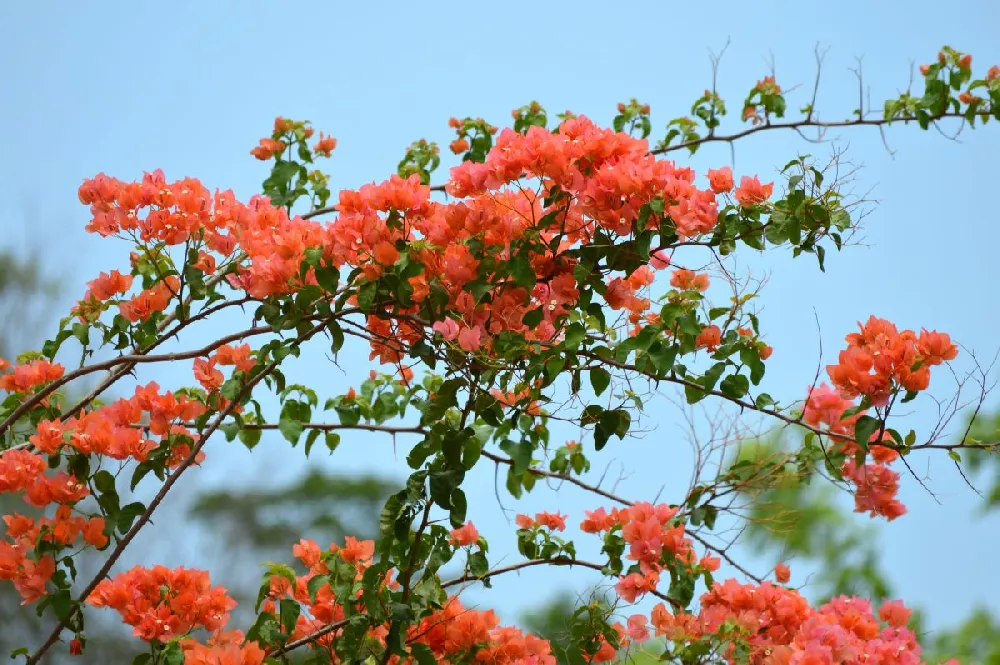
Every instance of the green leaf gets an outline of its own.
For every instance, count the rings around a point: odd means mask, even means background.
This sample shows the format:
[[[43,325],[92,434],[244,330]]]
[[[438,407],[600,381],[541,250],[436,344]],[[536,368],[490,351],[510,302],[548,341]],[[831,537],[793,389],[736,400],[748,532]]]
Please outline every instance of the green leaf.
[[[281,625],[284,627],[286,633],[291,633],[295,628],[301,609],[299,603],[292,599],[288,598],[284,598],[279,601],[279,613]]]
[[[245,429],[240,431],[238,436],[241,442],[250,450],[251,450],[258,445],[262,433],[260,429]]]
[[[365,313],[369,313],[372,311],[377,293],[377,284],[374,282],[368,282],[361,286],[357,294],[358,307]]]
[[[534,287],[536,280],[536,276],[528,259],[523,254],[513,257],[508,266],[509,273],[514,279],[515,284],[524,288],[530,290]]]
[[[736,399],[744,397],[749,390],[749,380],[744,376],[740,374],[734,374],[728,376],[721,382],[720,387],[721,392],[729,397]]]
[[[331,354],[336,355],[343,346],[345,339],[342,328],[334,321],[329,327],[329,331],[332,339],[331,348]]]
[[[284,438],[294,446],[296,445],[304,429],[303,425],[299,420],[292,417],[287,417],[284,412],[279,421],[278,428]]]
[[[108,470],[102,470],[95,474],[92,479],[97,490],[102,493],[112,493],[116,492],[116,485],[114,476]]]
[[[728,307],[717,307],[709,310],[709,319],[713,320],[722,316],[730,312],[732,308]]]
[[[436,665],[438,661],[430,647],[426,644],[419,642],[415,642],[410,647],[410,652],[417,662],[418,665]]]
[[[718,514],[718,510],[715,506],[707,505],[704,508],[704,524],[709,530],[714,529]]]
[[[706,390],[712,390],[718,380],[726,369],[726,362],[718,362],[706,371],[699,382]]]
[[[433,423],[441,420],[449,408],[457,406],[457,399],[456,395],[458,390],[462,385],[462,381],[458,379],[451,379],[444,382],[436,393],[434,397],[427,405],[423,415],[424,422]]]
[[[311,429],[308,434],[306,438],[304,449],[307,458],[315,442],[318,438],[322,432],[318,429]]]
[[[118,516],[117,528],[120,533],[124,534],[129,531],[135,519],[144,513],[146,509],[145,505],[139,502],[133,502],[122,507]]]
[[[677,354],[677,348],[673,346],[669,346],[658,341],[652,344],[647,352],[649,357],[658,373],[664,374],[671,369],[676,358]]]
[[[73,600],[68,589],[64,589],[59,591],[52,596],[51,604],[55,613],[57,618],[61,620],[67,617],[73,606]]]
[[[162,653],[162,658],[159,662],[163,663],[163,665],[183,665],[185,660],[184,652],[179,642],[180,641],[171,641]]]
[[[478,461],[482,454],[483,442],[478,437],[474,436],[467,439],[463,445],[461,458],[462,466],[467,470],[471,470]]]
[[[549,358],[546,362],[544,367],[545,375],[549,382],[553,381],[557,378],[564,368],[566,363],[566,358],[560,355]]]
[[[699,387],[692,385],[685,385],[685,396],[688,404],[694,404],[700,401],[706,397],[706,392]]]
[[[481,549],[471,554],[468,558],[468,566],[471,573],[479,577],[486,575],[489,569],[488,559],[485,552]]]
[[[620,409],[615,410],[607,410],[601,413],[599,421],[595,430],[595,448],[599,450],[603,449],[611,435],[616,435],[619,439],[623,439],[627,433],[631,423],[631,416],[627,411]]]
[[[585,426],[599,422],[601,414],[604,410],[600,405],[588,405],[584,410],[581,417],[581,425]]]
[[[855,439],[862,450],[868,450],[869,442],[872,435],[876,433],[880,428],[882,423],[879,419],[866,415],[859,417],[855,425]]]
[[[596,396],[600,396],[605,391],[609,385],[611,380],[611,376],[609,372],[602,368],[598,367],[590,370],[589,374],[591,384],[594,390]]]
[[[510,440],[504,440],[499,447],[513,460],[512,473],[517,474],[522,474],[530,466],[533,448],[530,442],[523,440],[516,442]]]
[[[586,337],[586,329],[581,323],[577,322],[567,326],[564,338],[564,346],[569,349],[577,349]]]
[[[523,316],[522,321],[524,324],[530,328],[534,328],[542,321],[544,314],[543,310],[539,307],[530,310]]]
[[[451,493],[450,502],[451,509],[450,514],[451,525],[455,528],[459,528],[466,522],[467,506],[467,498],[463,490],[459,487],[455,487]]]

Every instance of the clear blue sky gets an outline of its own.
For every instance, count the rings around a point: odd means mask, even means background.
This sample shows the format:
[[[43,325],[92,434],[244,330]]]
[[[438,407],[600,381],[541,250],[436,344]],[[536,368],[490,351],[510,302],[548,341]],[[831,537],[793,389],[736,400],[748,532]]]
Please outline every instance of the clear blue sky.
[[[707,52],[733,40],[719,75],[719,89],[734,108],[750,85],[767,73],[770,52],[783,87],[803,86],[789,108],[805,104],[813,80],[813,46],[830,46],[818,105],[826,118],[847,117],[857,105],[857,83],[847,68],[864,55],[865,82],[875,103],[906,87],[910,63],[929,61],[944,43],[974,54],[976,67],[1000,63],[1000,10],[994,0],[943,5],[922,0],[900,3],[845,0],[836,3],[718,2],[705,6],[669,2],[435,3],[245,2],[8,2],[0,5],[0,124],[5,130],[0,190],[4,211],[0,244],[39,249],[70,282],[67,305],[100,270],[128,267],[126,246],[85,235],[86,211],[75,198],[81,180],[102,171],[127,180],[159,167],[172,179],[190,175],[244,197],[257,191],[265,170],[247,153],[278,115],[309,120],[341,142],[331,165],[335,190],[387,177],[410,141],[423,137],[447,143],[449,116],[482,116],[498,125],[509,121],[509,110],[536,98],[553,112],[569,109],[609,123],[616,103],[634,96],[652,105],[655,131],[686,109],[711,81]],[[956,142],[911,128],[894,128],[887,135],[896,158],[889,157],[876,130],[845,133],[851,161],[862,166],[856,187],[881,201],[867,219],[867,246],[830,256],[825,276],[809,261],[770,260],[763,327],[776,352],[768,367],[768,391],[787,400],[799,397],[812,378],[821,339],[829,361],[857,320],[874,313],[909,327],[936,327],[989,358],[997,351],[996,258],[999,236],[995,202],[1000,126],[991,125]],[[903,599],[928,609],[933,626],[956,622],[974,602],[1000,609],[995,561],[999,518],[974,519],[975,499],[947,463],[937,460],[926,467],[939,505],[907,477],[902,492],[912,514],[882,529],[883,551]],[[687,455],[680,414],[663,407],[656,432],[639,442],[612,448],[595,466],[614,460],[634,473],[618,487],[623,494],[649,499],[666,483],[665,498],[687,486],[686,470],[671,461]],[[251,456],[219,442],[208,450],[210,462],[186,479],[190,489],[240,476],[257,481],[293,477],[302,465],[281,441],[264,445]],[[772,133],[744,142],[736,150],[736,171],[772,177],[779,166],[800,153],[829,154],[791,134]],[[475,598],[496,605],[509,620],[530,603],[524,599],[574,582],[567,574],[538,573]],[[332,459],[337,469],[401,469],[386,441],[359,437]],[[367,368],[345,359],[346,377],[327,363],[302,364],[303,380],[336,394]],[[491,471],[471,514],[489,535],[501,536],[508,529],[492,495]],[[589,499],[568,489],[513,506],[521,510],[555,506],[579,516]],[[699,170],[730,162],[727,148],[706,149],[693,163]],[[177,385],[190,377],[187,369],[154,375],[164,384]],[[194,563],[182,546],[164,555],[170,563]],[[918,410],[911,421],[918,427],[932,424],[934,414]],[[940,373],[931,386],[947,396],[949,379]]]

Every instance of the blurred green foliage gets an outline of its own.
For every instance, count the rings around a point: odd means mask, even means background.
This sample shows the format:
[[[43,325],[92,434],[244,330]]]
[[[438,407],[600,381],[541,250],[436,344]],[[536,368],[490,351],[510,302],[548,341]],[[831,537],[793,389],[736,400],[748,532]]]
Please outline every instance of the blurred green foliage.
[[[377,516],[388,496],[398,488],[396,484],[375,476],[331,474],[312,467],[294,481],[276,487],[233,490],[223,489],[201,493],[191,508],[191,515],[213,530],[225,530],[228,543],[235,548],[251,548],[272,552],[277,556],[287,558],[292,545],[302,538],[312,538],[325,547],[330,542],[342,542],[346,534],[362,539],[372,539],[376,536]]]

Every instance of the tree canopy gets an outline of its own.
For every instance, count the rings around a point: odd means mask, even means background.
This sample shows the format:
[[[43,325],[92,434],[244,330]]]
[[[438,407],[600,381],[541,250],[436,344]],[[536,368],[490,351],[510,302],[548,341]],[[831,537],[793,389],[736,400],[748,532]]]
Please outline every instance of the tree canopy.
[[[867,314],[798,401],[784,405],[760,388],[773,348],[766,342],[767,317],[754,306],[761,284],[735,270],[733,257],[772,251],[811,259],[822,272],[860,228],[864,203],[845,193],[839,162],[791,154],[777,183],[721,165],[700,175],[680,161],[706,144],[777,131],[813,132],[820,143],[828,128],[981,126],[1000,119],[1000,65],[975,75],[971,56],[947,47],[920,69],[923,91],[909,90],[841,121],[821,120],[816,107],[818,83],[794,115],[776,75],[763,76],[736,105],[739,129],[727,128],[728,106],[714,85],[655,137],[650,107],[634,99],[621,104],[609,128],[570,112],[554,116],[535,101],[512,111],[513,126],[501,129],[480,118],[452,118],[450,150],[461,161],[443,178],[437,143],[414,141],[389,179],[334,194],[320,161],[333,155],[338,141],[304,122],[279,117],[250,154],[271,167],[260,193],[243,202],[230,191],[211,191],[194,177],[171,181],[158,169],[131,181],[99,173],[79,186],[79,200],[91,212],[86,231],[126,244],[130,268],[96,276],[50,340],[0,366],[0,494],[22,497],[37,513],[8,512],[0,548],[0,576],[54,625],[43,641],[13,651],[32,665],[65,640],[70,654],[86,654],[88,616],[116,613],[142,646],[135,664],[337,662],[376,664],[606,662],[630,657],[658,638],[657,659],[680,663],[919,663],[923,652],[910,608],[893,599],[864,550],[856,566],[826,571],[829,598],[808,599],[795,587],[787,564],[757,576],[735,558],[725,534],[748,523],[782,525],[785,503],[796,501],[796,514],[783,531],[789,547],[811,557],[860,546],[822,499],[809,505],[796,498],[805,479],[848,491],[856,512],[889,521],[905,517],[900,483],[921,483],[910,462],[924,454],[946,455],[974,472],[988,468],[1000,441],[947,425],[965,402],[949,401],[938,425],[927,432],[908,425],[905,410],[931,399],[931,379],[951,373],[981,407],[988,393],[990,368],[957,365],[960,349],[944,331],[907,329]],[[257,446],[264,432],[275,432],[306,457],[335,453],[361,431],[405,441],[409,476],[390,488],[378,480],[339,487],[315,473],[290,490],[209,495],[194,512],[226,516],[269,550],[283,545],[295,563],[267,562],[247,625],[231,626],[236,599],[203,570],[149,563],[120,570],[121,557],[174,491],[179,479],[211,455],[210,440]],[[647,502],[589,480],[591,464],[641,430],[648,400],[666,388],[678,388],[687,404],[718,403],[740,418],[760,416],[789,432],[780,446],[748,448],[733,461],[724,454],[747,436],[716,431],[722,446],[697,451],[690,488]],[[515,582],[518,570],[557,567],[594,579],[598,592],[573,600],[568,634],[547,639],[501,622],[493,611],[463,604],[463,591]],[[518,515],[508,543],[486,542],[470,519],[478,493],[471,474],[486,466],[498,470],[497,498],[519,499],[546,480],[589,493],[593,509],[570,515],[550,510]],[[298,383],[294,364],[317,347],[332,368],[344,354],[369,354],[370,372],[333,386]],[[975,642],[992,624],[983,614],[943,647],[964,655],[988,652]],[[155,364],[191,367],[188,383],[171,389],[142,377]],[[295,511],[310,511],[310,527],[326,529],[334,543],[294,538]],[[357,526],[348,517],[359,498],[363,509],[384,498],[378,518]],[[210,321],[228,330],[205,345],[189,342]],[[100,553],[96,572],[76,567],[81,550]],[[149,500],[131,495],[143,481],[156,487]],[[715,579],[724,560],[741,578]]]

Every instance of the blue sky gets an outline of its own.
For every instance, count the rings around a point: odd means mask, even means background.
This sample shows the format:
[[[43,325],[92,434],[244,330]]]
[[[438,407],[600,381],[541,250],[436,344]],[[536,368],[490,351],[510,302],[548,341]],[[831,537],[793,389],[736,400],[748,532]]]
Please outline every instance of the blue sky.
[[[668,2],[434,3],[245,2],[99,3],[10,2],[0,5],[0,110],[6,158],[0,162],[0,198],[5,205],[0,244],[22,250],[38,249],[68,282],[66,305],[102,270],[127,267],[127,246],[84,234],[87,213],[75,196],[81,180],[102,171],[127,180],[159,167],[172,179],[190,175],[245,198],[257,191],[266,171],[247,153],[278,115],[307,120],[340,140],[330,167],[335,191],[389,176],[409,142],[422,137],[447,144],[449,116],[481,116],[496,124],[508,122],[510,110],[536,98],[553,113],[568,109],[610,123],[616,103],[634,96],[653,107],[654,134],[671,118],[684,113],[712,79],[707,53],[732,40],[719,74],[719,89],[732,107],[768,69],[772,54],[779,83],[787,89],[801,85],[788,107],[805,105],[814,75],[813,46],[829,46],[818,105],[824,118],[846,118],[857,105],[858,84],[849,69],[863,55],[864,79],[875,105],[906,87],[911,63],[929,62],[943,43],[974,54],[977,69],[1000,62],[995,32],[1000,10],[992,0],[957,3],[950,12],[933,2],[881,3],[852,0],[833,3],[715,2],[709,10]],[[865,245],[829,257],[826,275],[810,260],[769,257],[762,327],[777,352],[769,363],[767,389],[787,401],[801,396],[813,376],[821,340],[828,362],[857,321],[873,313],[911,328],[938,328],[988,359],[997,351],[998,309],[990,285],[1000,233],[996,221],[998,126],[993,124],[954,141],[913,127],[888,130],[889,155],[876,130],[839,132],[849,160],[860,167],[856,188],[879,201],[866,220]],[[902,598],[927,609],[933,626],[960,620],[971,604],[986,603],[1000,611],[993,557],[999,544],[997,517],[975,519],[976,498],[944,459],[923,463],[940,505],[907,476],[902,494],[912,513],[881,530],[886,560]],[[676,461],[688,455],[679,411],[656,410],[655,431],[641,440],[613,447],[594,464],[632,472],[617,489],[638,499],[685,489],[687,477]],[[302,467],[298,455],[276,440],[249,454],[218,442],[205,467],[185,479],[189,490],[239,477],[255,482],[292,478]],[[736,147],[735,171],[772,180],[779,166],[801,153],[828,156],[831,147],[809,145],[792,133],[756,135]],[[560,571],[526,575],[476,599],[497,606],[508,620],[552,589],[586,583]],[[342,470],[402,469],[387,441],[359,436],[343,446],[330,465]],[[368,370],[347,357],[339,369],[325,363],[301,362],[301,379],[334,395]],[[510,533],[484,469],[482,494],[470,513],[487,534]],[[557,507],[576,516],[592,505],[587,497],[566,489],[511,506],[523,510]],[[691,162],[699,171],[730,162],[729,149],[714,145]],[[930,401],[916,407],[910,422],[925,429],[935,421]],[[170,386],[188,380],[187,368],[148,375]],[[180,559],[205,554],[192,545],[163,555]],[[940,374],[931,386],[941,397],[951,394],[947,376]],[[224,554],[215,553],[213,566],[224,566]]]

